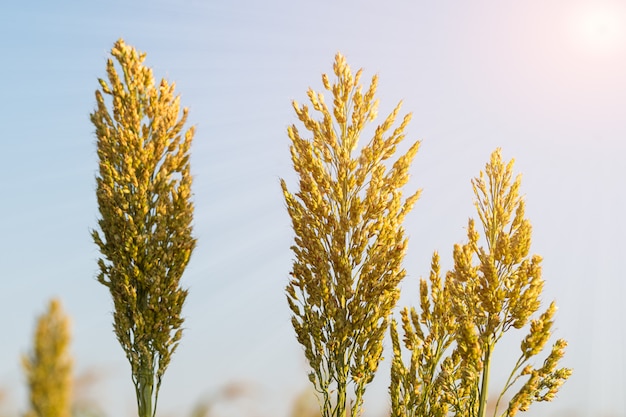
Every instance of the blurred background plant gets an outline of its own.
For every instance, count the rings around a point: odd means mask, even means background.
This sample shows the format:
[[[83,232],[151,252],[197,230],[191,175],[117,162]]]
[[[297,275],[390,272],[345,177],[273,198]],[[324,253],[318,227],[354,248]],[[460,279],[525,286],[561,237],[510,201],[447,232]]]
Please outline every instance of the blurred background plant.
[[[70,319],[63,310],[60,299],[55,298],[50,301],[47,311],[39,317],[37,321],[32,350],[29,354],[23,356],[22,362],[29,391],[29,397],[30,407],[25,417],[71,417],[71,404],[73,384],[73,361],[70,349],[71,336],[70,327]]]
[[[0,385],[0,417],[8,417],[12,416],[12,409],[14,405],[11,403],[11,399],[9,391],[4,387]]]
[[[311,387],[304,390],[294,398],[289,417],[320,417],[320,405],[315,390]]]
[[[74,386],[74,397],[72,403],[72,417],[107,417],[98,398],[98,390],[101,389],[100,384],[106,377],[106,371],[95,368],[88,368],[75,377]]]

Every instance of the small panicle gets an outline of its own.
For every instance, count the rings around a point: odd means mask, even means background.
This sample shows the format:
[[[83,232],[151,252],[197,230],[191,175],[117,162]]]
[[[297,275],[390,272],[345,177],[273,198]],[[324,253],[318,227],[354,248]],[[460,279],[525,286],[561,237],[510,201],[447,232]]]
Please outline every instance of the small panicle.
[[[392,416],[421,415],[447,417],[450,409],[455,416],[486,417],[491,359],[497,343],[511,328],[520,329],[530,324],[529,334],[520,342],[521,354],[496,402],[496,412],[504,395],[522,378],[526,381],[508,403],[507,417],[526,410],[535,401],[551,401],[560,387],[571,374],[571,369],[557,367],[564,354],[566,341],[558,339],[542,367],[536,369],[528,362],[544,349],[550,338],[556,307],[554,301],[536,320],[530,317],[539,310],[543,280],[541,276],[541,256],[529,256],[531,227],[524,215],[524,202],[519,193],[521,181],[519,174],[513,181],[513,161],[504,164],[499,149],[493,152],[484,172],[472,181],[476,206],[486,245],[483,246],[473,218],[468,222],[466,243],[453,245],[454,268],[446,273],[443,285],[439,277],[438,254],[433,256],[430,286],[423,279],[420,286],[420,320],[409,321],[406,308],[402,313],[405,348],[412,352],[410,367],[404,366],[398,342],[394,347],[391,382]],[[392,340],[398,340],[396,325],[392,322]],[[411,315],[419,315],[411,308]],[[444,348],[435,351],[432,346]]]

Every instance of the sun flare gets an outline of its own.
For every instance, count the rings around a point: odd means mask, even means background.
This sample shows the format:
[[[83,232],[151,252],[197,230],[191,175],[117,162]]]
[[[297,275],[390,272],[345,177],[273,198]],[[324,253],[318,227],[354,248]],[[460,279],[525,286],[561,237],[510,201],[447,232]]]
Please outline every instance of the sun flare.
[[[579,10],[574,19],[574,31],[576,39],[576,43],[588,50],[600,52],[608,52],[624,46],[626,43],[626,9],[623,7],[614,7],[595,5]]]

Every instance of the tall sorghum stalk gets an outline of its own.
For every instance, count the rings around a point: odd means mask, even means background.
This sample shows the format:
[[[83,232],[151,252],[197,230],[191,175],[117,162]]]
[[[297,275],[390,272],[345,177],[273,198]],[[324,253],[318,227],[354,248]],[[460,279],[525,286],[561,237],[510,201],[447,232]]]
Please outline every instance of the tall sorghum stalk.
[[[103,257],[98,261],[100,271],[97,279],[110,290],[114,305],[114,331],[130,363],[140,417],[155,416],[159,390],[163,375],[182,335],[181,310],[188,292],[178,284],[197,241],[192,236],[193,205],[190,200],[192,179],[190,172],[189,152],[194,132],[193,127],[183,133],[188,109],[180,110],[179,97],[174,95],[174,85],[163,80],[156,86],[151,70],[142,64],[146,56],[120,40],[115,43],[111,53],[123,73],[119,76],[113,58],[107,61],[108,82],[100,78],[101,89],[96,92],[97,109],[90,116],[96,129],[99,172],[97,179],[97,198],[101,217],[98,223],[100,232],[94,230],[92,235]],[[107,109],[106,96],[112,111]]]
[[[353,416],[359,416],[366,386],[373,379],[382,357],[382,341],[387,330],[389,316],[399,297],[398,285],[405,275],[402,262],[408,242],[401,224],[419,196],[418,191],[403,201],[401,189],[408,181],[410,165],[418,149],[419,142],[413,143],[406,152],[392,163],[391,159],[402,139],[411,115],[406,115],[399,126],[389,132],[400,110],[400,103],[375,131],[371,139],[357,152],[358,142],[367,123],[373,121],[377,116],[376,76],[364,94],[359,83],[362,71],[353,74],[341,55],[337,54],[333,68],[336,80],[332,85],[326,75],[322,76],[323,87],[332,95],[332,108],[327,107],[322,94],[309,89],[308,95],[312,108],[321,115],[319,121],[310,116],[308,107],[293,103],[297,117],[311,136],[303,138],[296,126],[289,127],[292,162],[299,179],[299,190],[291,193],[283,179],[281,183],[295,235],[293,251],[295,257],[290,281],[286,289],[295,332],[312,369],[309,378],[321,396],[321,412],[324,417],[345,417],[350,409]]]

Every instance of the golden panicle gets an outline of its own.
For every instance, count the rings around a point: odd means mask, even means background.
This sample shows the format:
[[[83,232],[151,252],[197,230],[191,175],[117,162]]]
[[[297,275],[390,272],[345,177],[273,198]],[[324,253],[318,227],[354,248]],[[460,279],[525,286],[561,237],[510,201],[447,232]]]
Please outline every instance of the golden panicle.
[[[189,153],[195,128],[184,129],[188,113],[186,108],[180,109],[180,100],[174,91],[175,84],[163,80],[156,86],[151,69],[144,65],[145,55],[119,39],[111,50],[112,58],[107,61],[107,80],[99,80],[100,89],[96,91],[96,108],[90,118],[96,129],[99,172],[97,179],[97,199],[101,217],[98,222],[99,229],[91,233],[102,255],[98,262],[100,270],[98,280],[109,289],[115,308],[113,316],[115,333],[131,365],[140,417],[153,416],[163,375],[182,335],[182,308],[188,291],[178,285],[197,241],[192,235],[193,205],[191,198],[191,179]]]
[[[472,181],[476,206],[486,246],[482,246],[473,218],[468,221],[467,243],[455,245],[453,250],[454,268],[446,274],[444,284],[439,278],[438,255],[433,256],[430,287],[423,280],[420,289],[420,320],[409,321],[406,308],[402,315],[406,348],[412,352],[410,369],[403,364],[395,323],[391,328],[394,351],[391,387],[393,415],[445,415],[450,410],[455,416],[486,417],[489,386],[490,361],[497,342],[512,328],[520,329],[530,324],[529,334],[521,342],[521,354],[496,402],[494,417],[505,393],[523,379],[527,380],[510,401],[506,416],[512,416],[519,410],[525,411],[534,401],[550,401],[572,371],[566,368],[557,368],[558,361],[564,356],[565,341],[558,340],[541,368],[534,369],[528,362],[541,352],[550,338],[556,306],[554,302],[536,320],[530,317],[539,310],[543,281],[541,274],[541,257],[529,254],[531,238],[531,224],[525,217],[524,201],[520,195],[521,176],[513,177],[513,161],[504,164],[499,149],[493,152],[484,172]],[[430,346],[450,348],[450,352],[427,351]],[[437,403],[431,404],[434,395]],[[456,346],[451,348],[451,338]]]
[[[393,417],[416,416],[432,416],[443,417],[448,415],[451,392],[450,387],[453,375],[445,376],[445,366],[450,366],[450,357],[444,366],[446,352],[450,349],[455,340],[458,323],[449,304],[449,290],[440,274],[439,255],[435,252],[432,257],[429,281],[422,279],[420,283],[420,314],[413,308],[405,308],[401,311],[404,347],[411,352],[409,366],[405,365],[402,356],[402,349],[399,343],[395,319],[391,324],[391,335],[394,346],[394,355],[392,361],[390,390]]]
[[[342,54],[337,54],[333,67],[335,81],[331,81],[327,74],[322,75],[322,85],[332,98],[332,107],[322,94],[310,89],[307,94],[312,109],[318,117],[311,114],[308,106],[293,102],[294,112],[308,134],[307,138],[294,124],[286,130],[291,141],[291,159],[299,181],[297,191],[292,193],[283,179],[281,185],[295,235],[293,249],[295,259],[286,292],[297,340],[302,344],[312,370],[310,380],[322,396],[321,411],[324,417],[345,416],[348,409],[348,384],[353,386],[353,415],[359,414],[366,385],[372,380],[382,358],[382,342],[388,326],[388,318],[399,297],[398,284],[406,274],[402,266],[407,240],[401,223],[419,196],[418,191],[403,199],[401,189],[408,181],[410,165],[419,147],[417,141],[391,165],[383,162],[393,157],[396,147],[404,138],[404,131],[411,117],[406,116],[398,127],[391,131],[399,112],[399,105],[375,131],[374,136],[358,150],[365,126],[376,117],[378,103],[376,99],[377,76],[365,90],[360,84],[362,70],[353,73]]]

